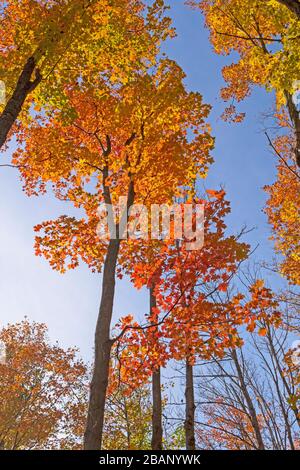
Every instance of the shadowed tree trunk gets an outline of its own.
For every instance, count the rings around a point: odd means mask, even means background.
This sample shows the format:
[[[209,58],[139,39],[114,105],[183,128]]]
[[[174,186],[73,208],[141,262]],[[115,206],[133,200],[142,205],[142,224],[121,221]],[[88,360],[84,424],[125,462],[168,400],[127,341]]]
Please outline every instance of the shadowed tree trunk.
[[[186,444],[186,450],[195,450],[196,446],[195,443],[195,409],[194,388],[193,367],[190,362],[188,357],[186,360],[186,384],[185,388],[186,408],[185,426]]]
[[[151,444],[152,450],[162,450],[162,439],[163,435],[162,422],[162,407],[161,384],[161,371],[160,367],[152,373],[152,400],[153,404],[152,421],[152,439]],[[154,293],[154,289],[150,287],[150,312],[152,315],[152,309],[156,307],[156,299]]]
[[[162,438],[163,434],[162,425],[162,408],[161,385],[161,371],[159,367],[152,375],[152,391],[153,403],[152,426],[152,437],[151,446],[152,450],[162,450]]]
[[[36,63],[34,57],[30,57],[27,61],[21,73],[13,93],[0,117],[0,149],[5,144],[8,134],[16,121],[22,109],[24,103],[28,94],[36,88],[42,79],[38,69],[36,67]],[[32,76],[35,71],[35,79],[32,81]]]

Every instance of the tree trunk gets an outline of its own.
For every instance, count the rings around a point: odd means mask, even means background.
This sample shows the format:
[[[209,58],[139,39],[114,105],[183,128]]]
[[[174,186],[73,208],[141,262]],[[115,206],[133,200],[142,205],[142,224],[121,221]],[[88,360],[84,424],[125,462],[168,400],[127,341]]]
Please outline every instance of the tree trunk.
[[[244,378],[244,374],[241,368],[236,350],[232,350],[232,356],[240,383],[241,390],[245,398],[250,416],[252,426],[254,430],[257,442],[258,448],[260,450],[265,450],[265,448],[260,430],[259,422],[258,421],[256,412],[245,382]]]
[[[160,367],[154,371],[152,375],[152,399],[153,403],[152,422],[152,437],[151,446],[152,450],[162,450],[162,439],[163,435],[162,422],[162,408],[161,385],[161,372]],[[150,314],[152,314],[152,309],[156,307],[156,299],[154,293],[154,289],[150,287]]]
[[[193,367],[190,363],[188,357],[186,360],[186,384],[185,388],[186,408],[185,426],[186,444],[186,450],[196,450],[195,437],[195,411],[194,388]]]
[[[162,438],[163,434],[162,423],[162,408],[161,385],[161,371],[159,367],[154,373],[153,371],[152,380],[152,393],[153,403],[152,426],[152,437],[151,446],[152,450],[162,450],[163,446],[162,445]]]
[[[113,310],[113,306],[115,289],[115,274],[120,244],[120,240],[111,240],[108,249],[106,259],[105,258],[102,286],[102,294],[95,336],[95,360],[92,380],[90,388],[90,394],[88,414],[86,429],[84,437],[84,450],[97,450],[101,449],[102,436],[106,397],[109,375],[109,367],[111,348],[113,343],[110,337],[110,329]]]
[[[36,68],[36,63],[34,57],[30,57],[27,61],[21,73],[12,96],[8,101],[3,112],[0,117],[0,149],[5,144],[8,134],[16,121],[22,109],[24,103],[28,94],[36,88],[43,78],[41,76]],[[31,80],[34,70],[36,75],[35,80]]]
[[[95,335],[95,359],[92,379],[90,389],[89,406],[85,433],[84,438],[84,450],[101,450],[106,398],[109,376],[109,368],[111,349],[113,345],[113,341],[110,337],[110,332],[114,301],[116,269],[121,240],[119,235],[120,224],[116,224],[117,238],[109,241],[103,272],[102,289],[101,300]],[[123,213],[120,220],[121,226],[124,226],[124,216],[127,219],[129,209],[133,206],[135,196],[134,187],[134,182],[131,180],[128,191],[126,212]],[[108,168],[106,167],[103,173],[104,198],[107,205],[111,204],[111,198],[109,186],[107,186]],[[107,149],[104,153],[105,157],[109,155],[111,151],[111,142],[109,136],[107,136]]]
[[[300,2],[297,0],[276,0],[280,3],[284,5],[288,8],[300,19]]]
[[[160,366],[152,373],[152,433],[151,446],[152,450],[162,450],[162,438],[163,434],[162,425],[162,409],[161,386],[161,375]],[[156,299],[154,293],[154,289],[152,286],[149,290],[150,296],[150,315],[152,315],[152,309],[156,307]]]
[[[292,121],[294,130],[295,140],[295,159],[296,163],[300,169],[300,114],[293,100],[293,98],[290,93],[286,93],[287,105],[291,121]]]

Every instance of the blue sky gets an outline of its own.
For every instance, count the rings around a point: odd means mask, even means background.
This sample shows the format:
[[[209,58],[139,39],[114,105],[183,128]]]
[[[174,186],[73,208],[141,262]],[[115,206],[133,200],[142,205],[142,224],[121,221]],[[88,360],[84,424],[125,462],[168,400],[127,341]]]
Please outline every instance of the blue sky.
[[[93,338],[98,310],[101,286],[101,276],[93,274],[84,266],[63,276],[53,271],[43,259],[34,257],[33,247],[34,239],[33,226],[41,221],[54,218],[66,212],[66,207],[49,195],[39,198],[27,198],[23,192],[16,170],[0,168],[0,212],[1,218],[0,241],[0,302],[1,310],[0,325],[21,320],[26,316],[30,319],[47,323],[51,340],[58,340],[63,346],[78,346],[85,359],[91,359],[93,350]],[[232,212],[227,221],[230,231],[235,234],[245,223],[249,228],[258,227],[244,239],[254,246],[260,244],[254,255],[256,259],[270,259],[272,255],[272,243],[268,240],[270,232],[266,217],[262,211],[267,197],[261,187],[275,180],[275,158],[269,150],[262,129],[262,114],[273,106],[272,96],[263,90],[255,90],[251,98],[240,105],[241,111],[248,113],[245,122],[237,125],[224,123],[220,117],[225,105],[219,97],[219,90],[223,83],[221,69],[228,59],[214,55],[200,13],[191,10],[184,4],[184,0],[173,0],[171,12],[178,36],[166,45],[165,50],[171,58],[177,60],[187,74],[186,83],[189,89],[201,92],[205,101],[213,106],[210,121],[216,141],[214,153],[215,162],[205,183],[206,188],[217,188],[223,185],[232,204]],[[127,280],[118,281],[114,317],[132,313],[139,316],[147,311],[148,303],[146,293],[134,291]],[[9,161],[9,152],[1,157],[2,162]]]

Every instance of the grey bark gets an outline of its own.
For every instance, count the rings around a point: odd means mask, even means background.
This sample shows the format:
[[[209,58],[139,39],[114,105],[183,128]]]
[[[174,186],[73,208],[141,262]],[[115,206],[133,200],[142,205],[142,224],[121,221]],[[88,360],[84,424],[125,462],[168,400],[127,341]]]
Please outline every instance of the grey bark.
[[[153,372],[152,379],[152,394],[153,402],[152,425],[152,435],[151,446],[152,450],[162,450],[163,447],[162,442],[163,433],[162,424],[162,408],[161,385],[161,371],[159,367],[157,370]]]
[[[95,335],[95,357],[92,381],[90,388],[90,397],[87,422],[84,440],[84,450],[99,450],[101,446],[106,396],[109,374],[109,366],[112,341],[110,338],[110,328],[112,316],[115,288],[115,274],[120,244],[120,240],[110,240],[104,267],[102,286],[102,295]]]

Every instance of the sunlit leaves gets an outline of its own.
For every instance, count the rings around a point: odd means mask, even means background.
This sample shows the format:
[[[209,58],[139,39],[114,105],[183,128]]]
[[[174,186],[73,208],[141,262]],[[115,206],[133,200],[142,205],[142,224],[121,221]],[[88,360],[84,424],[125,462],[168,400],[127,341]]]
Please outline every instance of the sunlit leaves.
[[[47,328],[44,324],[30,323],[27,319],[19,323],[9,326],[0,330],[0,339],[6,347],[6,361],[0,365],[1,380],[0,387],[0,440],[5,450],[11,450],[53,448],[80,448],[80,436],[77,432],[77,428],[85,413],[87,374],[86,366],[82,361],[77,359],[77,351],[73,349],[64,350],[57,345],[51,345],[47,336]]]

